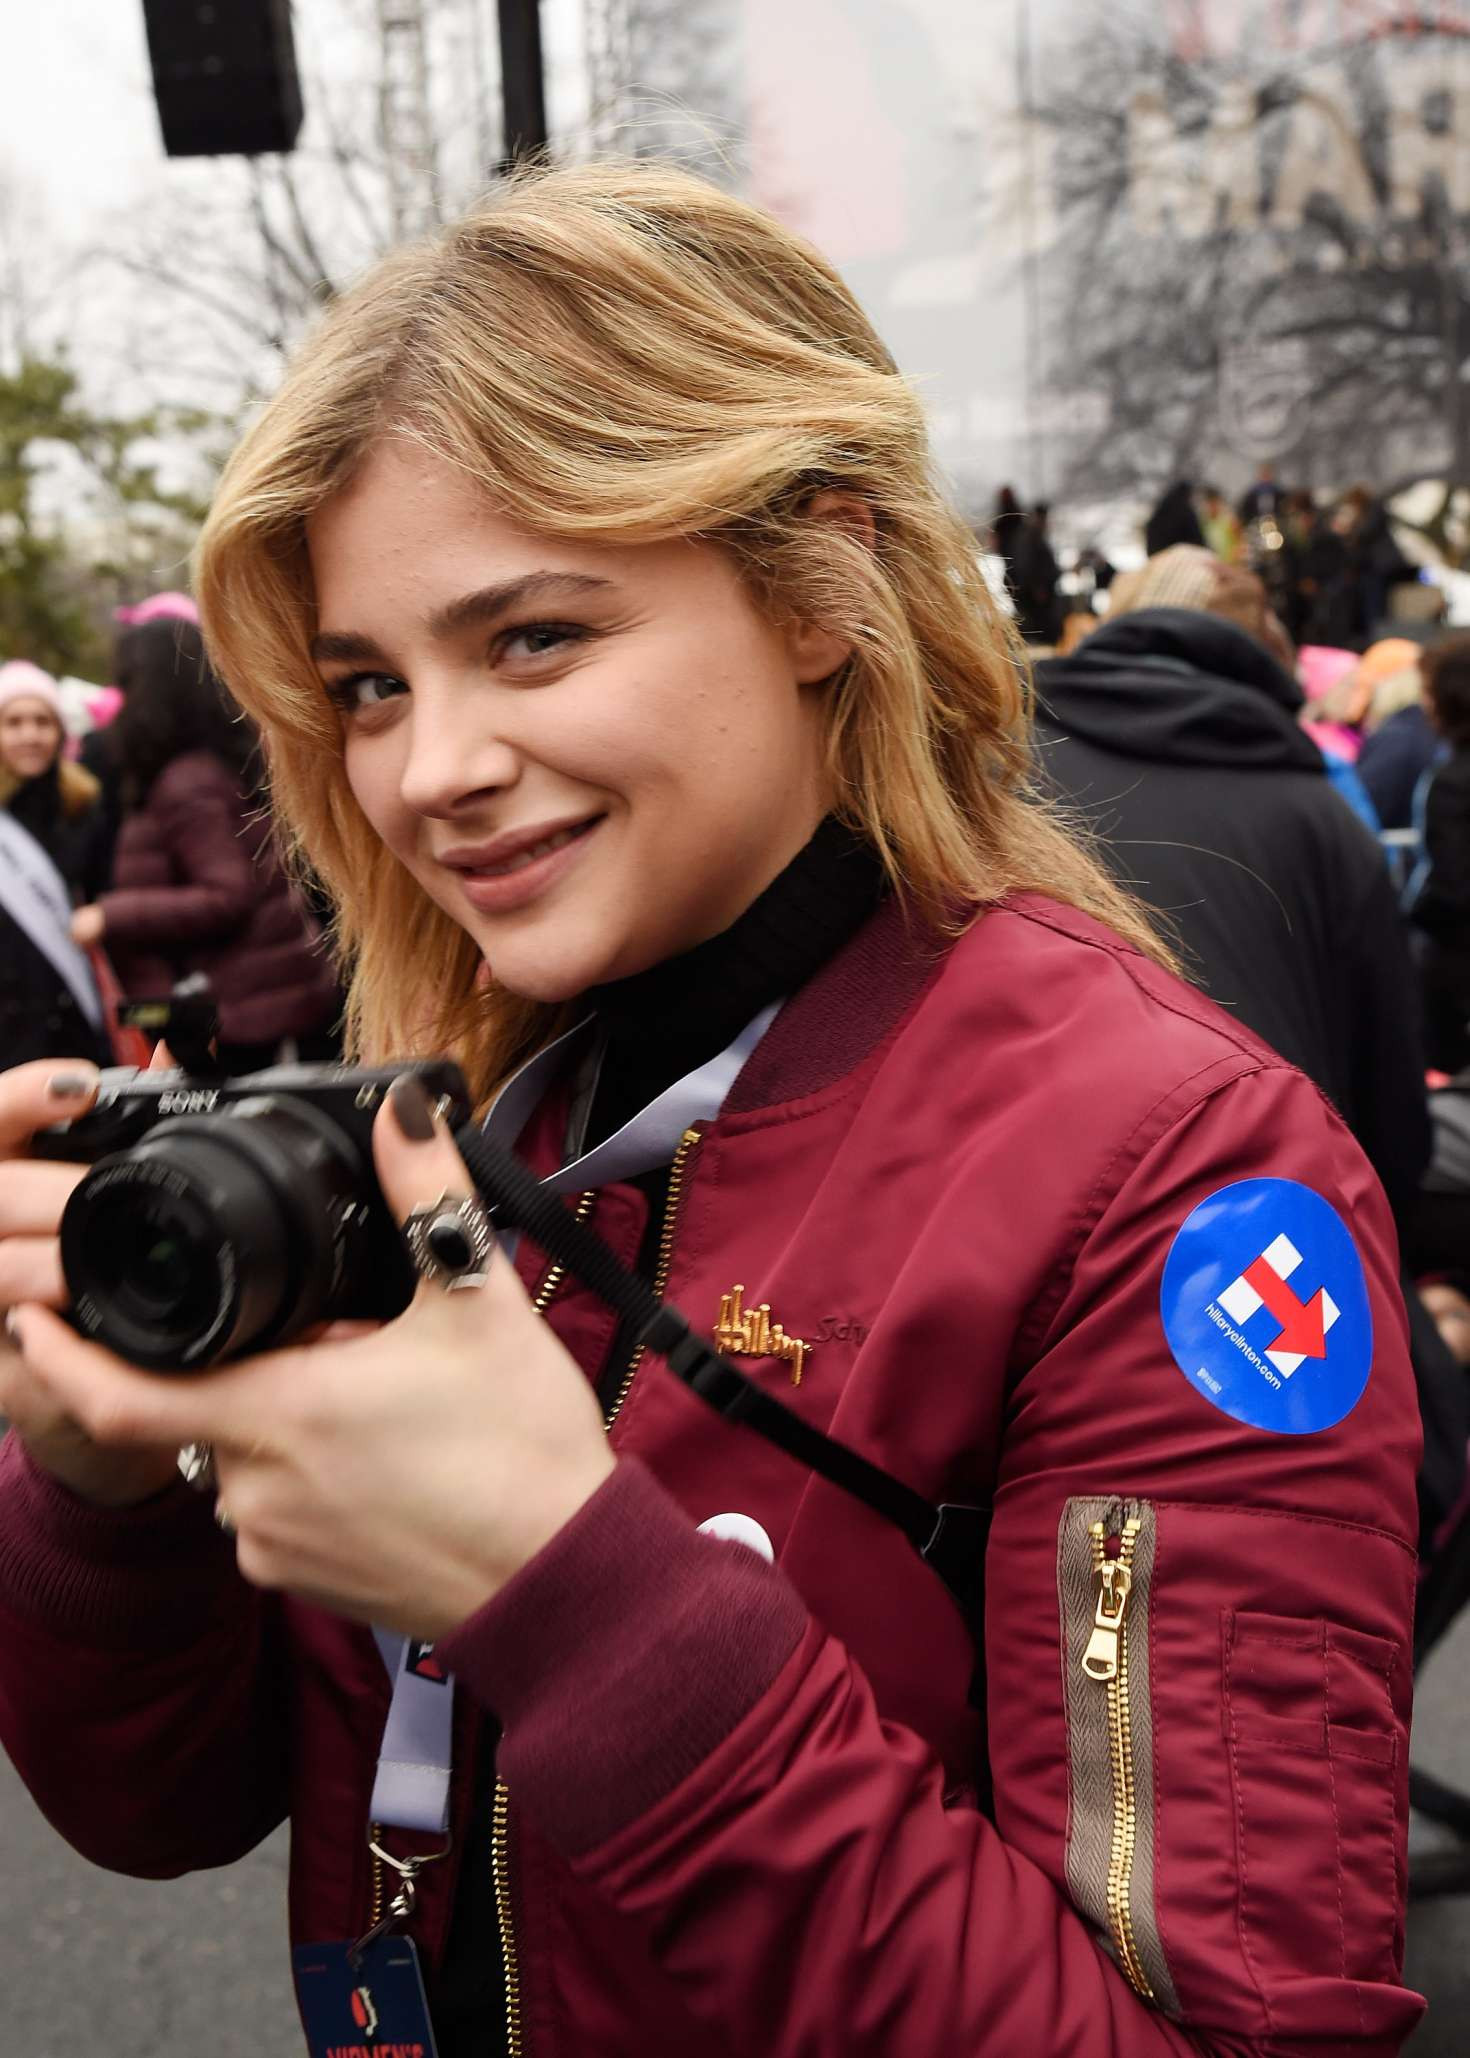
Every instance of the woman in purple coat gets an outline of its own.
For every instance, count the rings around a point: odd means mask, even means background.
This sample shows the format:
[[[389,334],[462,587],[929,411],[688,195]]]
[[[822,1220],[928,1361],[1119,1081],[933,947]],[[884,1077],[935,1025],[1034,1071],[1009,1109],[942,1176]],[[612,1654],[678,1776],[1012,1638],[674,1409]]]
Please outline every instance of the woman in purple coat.
[[[220,1057],[233,1072],[257,1069],[284,1054],[328,1055],[339,992],[314,924],[286,876],[275,849],[271,821],[258,787],[258,734],[208,667],[198,629],[184,620],[159,619],[129,629],[118,654],[128,693],[114,730],[128,813],[117,847],[113,889],[76,913],[72,928],[77,943],[104,943],[126,992],[133,996],[165,995],[186,979],[204,978],[220,1012]]]

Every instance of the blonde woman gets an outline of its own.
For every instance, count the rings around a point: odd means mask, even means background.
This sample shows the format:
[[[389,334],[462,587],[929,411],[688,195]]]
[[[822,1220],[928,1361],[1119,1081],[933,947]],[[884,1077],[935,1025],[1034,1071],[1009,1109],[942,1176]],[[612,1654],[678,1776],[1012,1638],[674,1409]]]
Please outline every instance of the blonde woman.
[[[41,668],[23,659],[0,664],[0,803],[46,851],[75,900],[97,889],[96,819],[100,788],[94,776],[64,756],[66,737],[61,696],[55,680]]]
[[[70,937],[71,907],[102,884],[97,780],[63,755],[65,732],[61,697],[54,678],[32,662],[13,660],[0,666],[0,1065],[13,1066],[37,1058],[74,1056],[105,1057],[106,1041],[93,971]]]
[[[318,2052],[388,2035],[461,2053],[1059,2058],[1398,2050],[1421,2006],[1400,1984],[1417,1427],[1386,1207],[1362,1156],[1311,1086],[1173,977],[1138,914],[1030,794],[1027,689],[961,526],[934,487],[919,405],[831,268],[761,212],[669,170],[586,167],[519,181],[442,238],[392,257],[333,309],[232,461],[202,542],[198,585],[213,656],[267,738],[277,806],[338,903],[355,1049],[380,1060],[451,1051],[485,1099],[531,1054],[550,1050],[491,1114],[529,1163],[770,1394],[930,1500],[990,1514],[982,1610],[963,1610],[895,1525],[702,1404],[528,1243],[464,1292],[434,1262],[401,1319],[174,1381],[135,1372],[68,1331],[49,1234],[69,1170],[10,1165],[0,1299],[19,1304],[0,1397],[18,1427],[0,1462],[0,1736],[54,1823],[99,1863],[152,1875],[230,1861],[290,1814],[298,1992]],[[402,1220],[469,1185],[433,1107],[402,1081],[375,1133],[383,1189]],[[91,1091],[73,1067],[0,1082],[9,1149]],[[171,1476],[175,1445],[211,1440],[232,1540]]]

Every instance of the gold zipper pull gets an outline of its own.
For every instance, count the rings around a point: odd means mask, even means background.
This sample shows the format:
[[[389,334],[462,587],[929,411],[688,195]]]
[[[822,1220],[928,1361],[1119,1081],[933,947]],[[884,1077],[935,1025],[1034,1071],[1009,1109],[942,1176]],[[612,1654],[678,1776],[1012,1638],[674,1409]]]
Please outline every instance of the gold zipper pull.
[[[1117,1678],[1120,1638],[1132,1582],[1131,1568],[1121,1559],[1105,1559],[1097,1572],[1101,1583],[1096,1605],[1094,1625],[1082,1662],[1083,1672],[1092,1679],[1105,1682]]]

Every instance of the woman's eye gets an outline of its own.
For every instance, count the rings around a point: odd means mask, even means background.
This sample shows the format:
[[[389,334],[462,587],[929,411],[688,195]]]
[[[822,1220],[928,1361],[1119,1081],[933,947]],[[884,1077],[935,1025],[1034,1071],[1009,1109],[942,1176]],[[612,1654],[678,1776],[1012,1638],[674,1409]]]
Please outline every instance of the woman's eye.
[[[536,658],[550,653],[570,643],[585,639],[586,629],[571,624],[550,622],[535,622],[505,630],[499,640],[499,656]]]
[[[348,715],[377,706],[407,690],[404,682],[390,675],[379,673],[360,673],[329,684],[327,688],[328,697],[337,708]]]

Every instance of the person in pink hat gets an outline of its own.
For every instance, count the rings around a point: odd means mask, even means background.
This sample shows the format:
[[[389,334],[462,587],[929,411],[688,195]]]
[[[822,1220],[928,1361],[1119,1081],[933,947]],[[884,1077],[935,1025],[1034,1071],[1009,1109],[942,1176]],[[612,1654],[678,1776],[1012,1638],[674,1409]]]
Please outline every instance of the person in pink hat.
[[[182,979],[207,978],[220,1018],[219,1056],[226,1069],[242,1073],[273,1063],[288,1039],[296,1055],[331,1056],[337,1048],[332,1028],[340,1005],[337,982],[320,946],[318,929],[279,862],[263,797],[257,733],[212,672],[197,625],[158,613],[125,629],[119,648],[118,679],[126,694],[123,709],[107,734],[116,754],[125,814],[114,852],[111,886],[75,913],[71,934],[82,948],[102,943],[130,997],[166,995]]]
[[[189,595],[178,591],[166,591],[151,596],[136,604],[119,606],[114,611],[114,619],[123,627],[137,626],[160,619],[182,620],[198,627],[199,617],[197,606]]]
[[[102,887],[110,883],[124,814],[123,778],[118,736],[113,728],[134,680],[149,673],[158,663],[173,664],[179,657],[183,634],[198,636],[198,610],[189,594],[171,589],[113,609],[118,632],[114,655],[114,700],[107,713],[82,741],[79,759],[100,785],[99,848]]]
[[[37,665],[19,660],[0,665],[0,1064],[81,1053],[105,1059],[92,972],[65,932],[70,905],[97,890],[97,782],[62,756],[65,731],[56,681]]]
[[[98,782],[88,772],[64,758],[65,731],[61,698],[55,679],[40,667],[22,659],[0,665],[0,802],[48,852],[75,897],[87,897],[98,888],[96,841]]]

